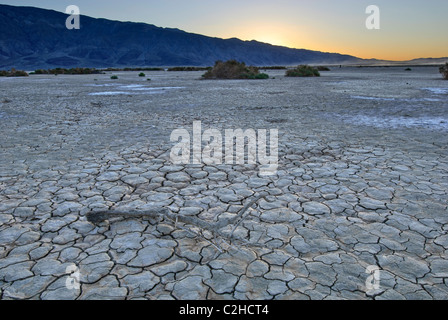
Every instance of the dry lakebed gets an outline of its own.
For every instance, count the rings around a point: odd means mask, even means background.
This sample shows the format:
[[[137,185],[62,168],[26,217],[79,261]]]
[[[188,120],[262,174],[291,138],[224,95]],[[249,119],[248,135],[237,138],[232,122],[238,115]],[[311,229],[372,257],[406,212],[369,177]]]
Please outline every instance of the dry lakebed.
[[[300,299],[448,299],[448,82],[442,80],[436,67],[413,67],[411,71],[404,71],[404,67],[359,68],[338,66],[316,78],[286,78],[283,70],[267,70],[271,78],[266,80],[201,80],[201,72],[147,72],[143,78],[136,72],[119,72],[96,75],[34,75],[24,78],[0,78],[0,299],[236,299],[241,300]],[[278,129],[278,169],[272,176],[262,176],[254,164],[174,164],[170,161],[171,133],[181,127],[191,132],[194,121],[201,121],[202,129]],[[171,215],[135,216],[114,216],[94,224],[87,219],[89,213],[102,211],[145,212],[164,207]],[[186,222],[184,216],[208,223],[199,226]],[[203,226],[215,224],[220,227],[212,231]],[[229,225],[218,221],[234,221]]]

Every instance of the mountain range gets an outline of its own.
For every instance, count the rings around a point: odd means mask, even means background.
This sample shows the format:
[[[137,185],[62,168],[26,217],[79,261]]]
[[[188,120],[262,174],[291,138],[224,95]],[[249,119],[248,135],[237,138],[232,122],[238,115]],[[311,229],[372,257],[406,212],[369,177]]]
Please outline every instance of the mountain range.
[[[154,25],[143,23],[114,21],[100,18],[95,18],[80,15],[80,29],[67,29],[65,24],[68,14],[40,8],[0,5],[0,69],[12,68],[30,70],[44,68],[94,67],[99,68],[116,67],[181,66],[212,66],[215,61],[233,59],[257,66],[311,64],[348,64],[365,63],[365,60],[349,55],[283,47],[255,41],[243,41],[235,38],[223,39],[189,33],[178,29],[158,27]]]

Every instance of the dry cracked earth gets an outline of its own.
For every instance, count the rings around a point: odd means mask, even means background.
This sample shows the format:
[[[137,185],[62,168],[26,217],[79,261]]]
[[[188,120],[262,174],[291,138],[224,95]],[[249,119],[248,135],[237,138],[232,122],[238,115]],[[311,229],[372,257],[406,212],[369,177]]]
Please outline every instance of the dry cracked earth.
[[[448,83],[441,80],[436,67],[419,67],[408,73],[401,68],[346,68],[323,73],[319,79],[286,79],[281,71],[268,71],[272,79],[256,81],[203,81],[198,72],[149,72],[150,81],[138,77],[138,72],[117,73],[118,80],[110,80],[111,75],[55,76],[48,75],[0,79],[0,299],[314,299],[448,299],[448,152]],[[192,130],[193,121],[201,121],[204,129],[279,129],[279,168],[274,176],[260,176],[256,165],[215,164],[177,165],[170,162],[170,133],[177,128]],[[92,225],[86,218],[87,213],[105,210],[146,211],[162,207],[177,215],[194,217],[212,223],[236,216],[246,204],[264,191],[267,195],[247,210],[238,224],[223,227],[219,234],[164,217],[111,217],[106,221]]]

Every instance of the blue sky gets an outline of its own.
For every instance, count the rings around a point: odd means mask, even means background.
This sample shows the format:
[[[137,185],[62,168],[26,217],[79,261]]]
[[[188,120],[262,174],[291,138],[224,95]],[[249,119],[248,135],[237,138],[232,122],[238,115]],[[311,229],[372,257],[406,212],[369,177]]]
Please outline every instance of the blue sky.
[[[174,27],[187,31],[216,37],[227,38],[235,37],[245,40],[255,40],[292,47],[349,54],[364,58],[373,58],[395,60],[405,60],[423,57],[448,57],[448,0],[368,0],[268,0],[131,0],[127,1],[109,0],[46,0],[32,1],[24,0],[4,1],[0,0],[0,3],[21,6],[32,6],[65,12],[67,5],[77,5],[82,13],[89,16],[124,21],[144,22],[163,27]],[[380,30],[368,30],[364,24],[368,16],[365,12],[367,5],[377,5],[380,10]]]

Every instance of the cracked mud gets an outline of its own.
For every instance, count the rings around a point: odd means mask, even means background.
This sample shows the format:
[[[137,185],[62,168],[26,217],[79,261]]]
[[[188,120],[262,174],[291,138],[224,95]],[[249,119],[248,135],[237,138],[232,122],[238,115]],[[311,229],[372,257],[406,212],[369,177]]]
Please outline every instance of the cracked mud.
[[[201,81],[198,72],[152,72],[150,82],[140,80],[135,72],[123,73],[113,82],[108,75],[70,76],[31,76],[25,79],[14,78],[0,79],[0,148],[0,299],[448,299],[448,174],[447,139],[448,127],[446,82],[440,81],[436,68],[423,67],[410,74],[400,68],[344,69],[333,71],[315,79],[287,79],[279,72],[269,72],[275,79],[259,81]],[[170,133],[177,128],[191,129],[192,123],[199,119],[204,128],[279,129],[279,167],[276,176],[260,177],[255,165],[175,165],[170,162]],[[175,214],[197,218],[210,223],[234,217],[252,198],[261,193],[268,194],[252,206],[234,232],[239,240],[229,241],[210,232],[162,217],[112,217],[107,221],[92,225],[85,216],[91,211],[142,211],[165,207]],[[373,265],[380,269],[379,289],[368,291],[366,267]],[[74,280],[66,268],[74,265],[79,271],[79,289],[67,289],[67,280]],[[229,234],[233,226],[224,226],[220,231]]]

